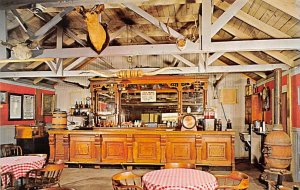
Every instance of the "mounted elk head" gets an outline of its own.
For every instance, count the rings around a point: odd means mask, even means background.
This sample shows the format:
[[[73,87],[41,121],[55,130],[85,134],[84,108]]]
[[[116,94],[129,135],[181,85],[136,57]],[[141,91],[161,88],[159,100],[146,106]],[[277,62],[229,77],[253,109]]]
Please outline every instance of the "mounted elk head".
[[[75,9],[83,16],[87,25],[88,37],[88,42],[90,42],[92,46],[92,50],[93,49],[99,54],[108,46],[109,42],[109,36],[108,34],[106,25],[100,23],[99,16],[104,9],[104,5],[97,5],[90,9],[86,9],[82,6]]]

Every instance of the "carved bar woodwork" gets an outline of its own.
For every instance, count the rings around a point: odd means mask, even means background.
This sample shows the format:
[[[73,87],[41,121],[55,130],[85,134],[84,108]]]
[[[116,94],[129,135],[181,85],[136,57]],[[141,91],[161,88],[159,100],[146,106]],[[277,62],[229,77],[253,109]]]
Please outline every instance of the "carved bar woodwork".
[[[133,146],[133,159],[135,163],[159,163],[161,162],[161,158],[160,137],[159,135],[135,135]]]
[[[119,135],[117,134],[113,135],[108,135],[104,134],[106,135],[102,135],[103,140],[102,143],[102,162],[111,163],[122,163],[127,162],[128,155],[127,140],[127,136],[125,135]]]
[[[70,141],[69,136],[70,135],[66,134],[64,135],[63,136],[63,140],[64,154],[64,159],[62,160],[67,161],[68,161],[70,157],[69,158],[70,154],[70,150],[69,152],[70,145]]]
[[[95,129],[90,131],[82,130],[71,131],[65,130],[49,130],[50,158],[51,162],[61,159],[71,163],[92,163],[99,164],[103,163],[108,164],[123,164],[138,164],[147,164],[162,165],[167,162],[187,162],[205,166],[232,166],[232,170],[235,168],[234,157],[234,131],[170,131],[150,129],[137,129],[133,128],[123,129],[112,128],[108,129]]]
[[[162,163],[166,163],[166,135],[161,135],[161,161]]]
[[[203,135],[202,138],[202,158],[201,163],[206,164],[212,166],[230,166],[235,163],[232,163],[232,143],[231,136],[223,135]]]
[[[195,143],[195,137],[194,135],[192,136],[167,136],[166,147],[166,162],[190,162],[195,163],[196,154]]]
[[[91,163],[96,162],[98,161],[96,155],[96,149],[94,137],[93,135],[87,135],[83,136],[81,135],[70,135],[70,161],[73,162],[84,162]]]
[[[128,134],[127,136],[127,140],[126,143],[127,141],[126,147],[127,145],[127,157],[128,155],[127,159],[127,162],[133,162],[133,154],[132,156],[133,152],[133,136],[132,134]]]
[[[101,135],[97,134],[95,136],[94,134],[95,148],[95,157],[98,162],[101,162],[101,153],[102,139]]]
[[[56,139],[54,134],[50,134],[52,135],[49,135],[49,145],[50,151],[49,162],[54,162],[56,146],[55,145],[55,139]]]
[[[202,153],[202,136],[200,135],[196,135],[196,142],[195,140],[196,145],[195,143],[196,149],[196,163],[201,163]]]
[[[63,160],[65,160],[65,151],[63,141],[63,136],[65,135],[55,135],[55,148],[54,152],[55,156],[54,157],[54,161]],[[51,155],[50,156],[51,158]]]

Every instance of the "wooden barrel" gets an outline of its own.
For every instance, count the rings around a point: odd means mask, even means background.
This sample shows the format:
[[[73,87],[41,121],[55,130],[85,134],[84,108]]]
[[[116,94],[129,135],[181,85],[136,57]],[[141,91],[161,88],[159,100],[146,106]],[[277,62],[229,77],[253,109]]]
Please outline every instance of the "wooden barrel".
[[[52,129],[67,129],[67,113],[64,111],[55,111],[57,112],[53,112],[52,123]]]

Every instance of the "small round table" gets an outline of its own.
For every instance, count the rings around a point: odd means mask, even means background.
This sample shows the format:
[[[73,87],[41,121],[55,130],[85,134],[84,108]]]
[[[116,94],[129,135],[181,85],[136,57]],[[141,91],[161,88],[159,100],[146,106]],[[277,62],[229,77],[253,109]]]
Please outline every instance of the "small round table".
[[[143,185],[146,190],[214,190],[217,186],[217,181],[215,177],[211,174],[207,172],[191,169],[176,168],[172,169],[166,169],[153,171],[145,174],[142,179]]]
[[[45,162],[45,160],[43,157],[37,156],[17,156],[13,157],[8,157],[0,158],[0,173],[11,172],[14,176],[15,179],[19,179],[21,177],[25,177],[27,172],[33,169],[37,169],[42,168]]]

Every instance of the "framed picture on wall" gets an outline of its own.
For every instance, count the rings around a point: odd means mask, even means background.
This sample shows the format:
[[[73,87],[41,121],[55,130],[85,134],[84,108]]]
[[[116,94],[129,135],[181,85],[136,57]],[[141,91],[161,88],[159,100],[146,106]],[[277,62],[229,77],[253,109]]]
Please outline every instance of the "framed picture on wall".
[[[55,104],[55,95],[53,94],[42,94],[42,110],[41,108],[42,112],[41,115],[52,115],[52,114],[54,110]]]
[[[23,119],[26,120],[30,120],[34,119],[35,115],[35,96],[33,95],[23,95]]]
[[[20,94],[9,94],[9,115],[8,113],[9,118],[7,119],[12,120],[21,120],[22,118],[22,95]]]
[[[0,91],[0,104],[7,104],[7,92],[5,91]]]

